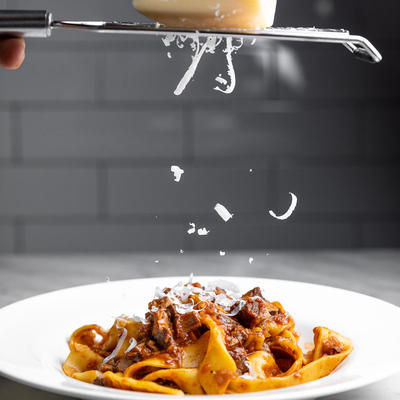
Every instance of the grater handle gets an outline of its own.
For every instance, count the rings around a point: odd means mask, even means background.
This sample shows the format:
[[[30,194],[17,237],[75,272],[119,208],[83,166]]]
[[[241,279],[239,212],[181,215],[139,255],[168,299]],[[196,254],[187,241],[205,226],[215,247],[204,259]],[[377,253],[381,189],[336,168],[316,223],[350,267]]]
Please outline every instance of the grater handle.
[[[48,38],[51,34],[51,30],[52,14],[44,10],[0,10],[0,37],[16,37],[39,38]]]

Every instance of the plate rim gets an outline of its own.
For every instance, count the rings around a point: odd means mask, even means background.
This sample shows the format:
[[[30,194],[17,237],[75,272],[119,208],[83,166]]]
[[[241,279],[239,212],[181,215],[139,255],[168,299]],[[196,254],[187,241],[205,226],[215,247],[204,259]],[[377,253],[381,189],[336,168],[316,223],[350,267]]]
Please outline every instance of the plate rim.
[[[285,388],[268,391],[238,394],[224,395],[233,397],[242,396],[250,397],[253,399],[261,399],[265,393],[274,393],[276,400],[284,399],[287,400],[308,399],[322,396],[338,394],[368,386],[390,377],[400,372],[400,362],[397,367],[389,372],[391,373],[375,371],[374,377],[361,377],[351,381],[329,385],[324,387],[314,388],[309,388],[298,393],[281,393]],[[399,322],[400,320],[400,307],[387,301],[359,292],[340,288],[333,286],[294,280],[247,276],[195,275],[195,278],[211,280],[247,280],[260,281],[260,287],[262,282],[278,282],[281,284],[291,284],[329,289],[345,293],[348,295],[356,295],[381,304],[382,306],[391,308],[399,314]],[[45,297],[75,290],[83,290],[88,287],[92,287],[107,285],[111,284],[116,285],[127,284],[131,282],[156,281],[160,279],[164,279],[180,281],[188,279],[188,276],[162,276],[127,279],[73,286],[61,289],[54,290],[28,297],[9,304],[0,308],[0,317],[3,312],[8,312],[15,307],[19,307],[25,303]],[[84,390],[82,385],[82,390],[76,389],[72,387],[65,388],[48,384],[32,381],[15,375],[7,371],[3,363],[0,358],[0,376],[15,382],[37,389],[52,393],[64,395],[68,397],[77,396],[86,399],[105,399],[110,397],[101,395],[101,392],[95,391]],[[121,399],[125,393],[126,398],[156,399],[161,396],[158,394],[139,392],[132,392],[120,390]],[[191,395],[191,397],[198,399],[209,399],[213,400],[220,399],[221,395]],[[108,389],[102,393],[115,393],[116,389],[108,388],[102,389]],[[307,383],[299,386],[304,387]],[[73,378],[65,377],[68,380]],[[116,395],[118,399],[120,396]]]

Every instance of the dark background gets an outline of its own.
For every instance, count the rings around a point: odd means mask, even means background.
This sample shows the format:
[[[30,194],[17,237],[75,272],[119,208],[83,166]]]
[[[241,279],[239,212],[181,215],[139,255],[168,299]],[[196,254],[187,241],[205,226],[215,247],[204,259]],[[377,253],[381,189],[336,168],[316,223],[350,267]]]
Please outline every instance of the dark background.
[[[172,50],[173,60],[168,59],[160,38],[97,36],[89,33],[55,32],[51,39],[28,41],[26,64],[17,72],[0,71],[0,252],[9,253],[165,250],[212,250],[298,248],[397,247],[400,243],[399,146],[397,120],[399,113],[399,44],[399,0],[279,0],[275,26],[312,26],[345,28],[369,38],[383,54],[385,60],[377,66],[356,61],[342,46],[258,42],[255,46],[245,45],[234,58],[238,82],[235,93],[230,97],[213,91],[215,76],[225,71],[226,63],[222,54],[204,56],[194,80],[180,98],[172,93],[190,61],[189,51]],[[0,0],[0,8],[47,8],[59,19],[97,19],[143,21],[127,0],[31,0]],[[292,218],[279,223],[268,215],[269,208],[283,213],[290,204],[289,190],[299,196],[298,208]],[[227,225],[212,210],[217,201],[225,205],[236,215]],[[188,221],[211,229],[208,237],[187,236]],[[169,168],[175,163],[186,169],[181,184],[174,183]]]

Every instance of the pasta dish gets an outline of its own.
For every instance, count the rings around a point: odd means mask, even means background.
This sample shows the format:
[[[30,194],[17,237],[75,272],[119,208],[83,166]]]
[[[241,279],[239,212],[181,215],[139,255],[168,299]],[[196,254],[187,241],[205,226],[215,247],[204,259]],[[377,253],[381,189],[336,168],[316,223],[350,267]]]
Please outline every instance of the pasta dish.
[[[228,394],[254,392],[293,386],[316,380],[329,375],[354,349],[350,340],[325,327],[315,327],[314,332],[314,346],[304,354],[298,343],[299,335],[295,330],[294,320],[279,303],[267,301],[259,287],[255,288],[242,295],[234,285],[226,282],[214,282],[204,286],[191,280],[187,284],[179,283],[171,288],[157,289],[154,298],[149,304],[145,318],[122,316],[117,318],[110,329],[106,330],[97,325],[87,325],[75,330],[69,341],[70,352],[62,367],[67,376],[85,382],[111,388],[171,395]]]

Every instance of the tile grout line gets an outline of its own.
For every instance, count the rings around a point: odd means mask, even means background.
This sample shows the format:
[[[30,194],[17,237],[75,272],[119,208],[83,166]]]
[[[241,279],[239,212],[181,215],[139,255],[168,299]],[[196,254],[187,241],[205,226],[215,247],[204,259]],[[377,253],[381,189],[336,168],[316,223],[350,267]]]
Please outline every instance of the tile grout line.
[[[193,121],[193,109],[190,105],[185,105],[181,107],[182,117],[182,135],[183,133],[182,142],[182,154],[184,162],[188,164],[194,164],[194,158],[195,148],[193,126],[194,128]]]
[[[104,68],[105,60],[105,56],[103,52],[99,53],[94,53],[95,66],[94,67],[94,97],[95,103],[99,103],[105,100],[105,95],[105,66]]]
[[[97,194],[96,192],[97,200],[97,210],[96,219],[100,221],[106,220],[109,214],[109,193],[108,170],[108,166],[106,162],[102,160],[96,160],[96,174]]]
[[[365,132],[366,132],[365,119],[367,114],[366,111],[366,105],[360,102],[357,102],[354,107],[355,117],[356,115],[355,121],[355,125],[354,129],[355,131],[356,147],[355,155],[363,161],[366,161],[367,156]]]
[[[246,99],[245,104],[239,99],[232,98],[228,101],[224,101],[212,99],[201,99],[197,100],[189,99],[183,101],[179,99],[155,99],[137,100],[133,99],[129,100],[102,99],[98,101],[77,99],[73,100],[18,100],[18,104],[25,110],[32,111],[54,111],[52,110],[61,111],[68,110],[72,111],[81,110],[92,110],[103,109],[128,111],[132,109],[141,110],[168,109],[176,109],[176,107],[183,107],[187,105],[200,107],[209,110],[219,106],[224,110],[235,108],[250,112],[256,110],[269,113],[286,108],[290,112],[301,110],[328,109],[347,109],[354,106],[355,102],[360,105],[373,107],[386,106],[400,106],[400,99],[385,100],[361,99],[356,100],[346,99],[342,100],[339,106],[334,99],[304,99],[304,101],[300,101],[293,99],[280,99],[268,98]],[[0,100],[0,109],[9,110],[10,101]]]
[[[23,156],[23,147],[22,128],[21,113],[21,109],[20,105],[15,103],[11,103],[9,109],[10,115],[11,153],[11,161],[12,165],[17,165],[22,164]]]
[[[18,5],[19,0],[6,0],[6,5],[7,9],[18,9],[19,7],[19,3]]]

